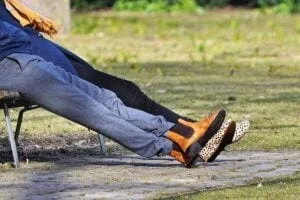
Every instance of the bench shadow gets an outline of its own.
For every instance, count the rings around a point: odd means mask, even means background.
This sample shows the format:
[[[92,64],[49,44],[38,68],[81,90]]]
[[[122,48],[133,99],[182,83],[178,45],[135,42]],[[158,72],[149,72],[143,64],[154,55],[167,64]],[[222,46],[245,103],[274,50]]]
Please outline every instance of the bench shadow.
[[[67,167],[69,164],[71,168],[80,166],[85,165],[114,166],[123,165],[127,165],[139,167],[175,167],[182,166],[180,163],[171,157],[167,156],[161,157],[145,158],[134,154],[130,155],[121,155],[121,152],[110,152],[106,155],[102,155],[102,154],[98,146],[96,147],[76,147],[53,149],[37,149],[30,151],[22,151],[22,148],[18,147],[18,151],[21,162],[26,162],[27,159],[32,162],[48,162],[52,163],[57,166],[62,166]],[[1,157],[0,158],[0,163],[11,162],[12,160],[12,156],[10,148],[8,143],[4,143],[4,138],[0,138],[0,144],[4,144],[0,150]],[[208,163],[198,162],[197,165],[202,166],[212,166],[221,165],[227,162],[239,162],[246,161],[243,159],[217,159],[212,163]]]
[[[0,188],[18,188],[25,191],[23,192],[18,192],[16,195],[21,198],[26,197],[41,197],[46,198],[55,196],[55,198],[64,198],[62,191],[66,191],[79,190],[86,187],[84,184],[66,181],[61,177],[64,177],[66,171],[72,171],[84,166],[91,166],[95,167],[105,166],[109,167],[114,166],[124,166],[150,168],[176,168],[180,167],[185,171],[185,167],[171,157],[148,158],[144,158],[137,155],[122,155],[109,152],[106,156],[101,155],[100,151],[96,148],[85,148],[77,148],[72,150],[64,148],[52,150],[46,149],[23,153],[25,152],[19,151],[22,162],[24,160],[24,156],[31,161],[40,162],[49,162],[54,165],[54,169],[46,169],[38,170],[38,172],[31,175],[27,176],[26,181],[14,184],[3,184]],[[231,161],[238,162],[246,161],[243,159],[218,159],[212,163],[204,163],[198,162],[196,167],[206,167],[219,166]],[[8,149],[7,151],[0,151],[0,154],[5,156],[0,158],[0,162],[8,162],[12,160],[11,153]],[[103,187],[100,185],[96,186],[97,187]],[[31,195],[35,194],[35,196]],[[107,187],[109,186],[102,186]]]
[[[18,147],[18,151],[19,157],[21,162],[26,162],[26,158],[30,161],[39,162],[50,162],[56,165],[69,164],[74,167],[82,165],[82,164],[87,165],[91,164],[94,165],[105,165],[109,166],[124,165],[140,166],[159,167],[169,167],[178,165],[176,161],[169,157],[151,158],[144,158],[137,155],[120,155],[120,153],[112,153],[110,152],[106,155],[102,155],[102,154],[98,146],[96,147],[76,147],[53,149],[37,149],[30,151],[22,151],[22,148]],[[13,159],[9,144],[5,138],[0,138],[0,163],[12,162]],[[162,161],[172,161],[174,160],[174,164],[168,164],[150,163],[151,161],[155,162]],[[147,163],[144,162],[147,161]]]

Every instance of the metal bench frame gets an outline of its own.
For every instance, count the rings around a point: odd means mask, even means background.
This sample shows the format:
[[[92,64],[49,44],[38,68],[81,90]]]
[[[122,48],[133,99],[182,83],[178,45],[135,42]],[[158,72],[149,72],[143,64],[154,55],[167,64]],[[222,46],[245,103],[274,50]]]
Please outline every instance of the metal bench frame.
[[[17,149],[18,141],[20,133],[24,113],[28,111],[40,108],[39,106],[28,103],[15,104],[17,100],[22,100],[25,102],[17,92],[7,92],[12,94],[6,96],[4,95],[0,96],[0,103],[3,107],[6,123],[7,129],[13,157],[15,167],[17,168],[20,166]],[[16,107],[23,107],[19,112],[15,132],[13,131],[13,127],[10,116],[9,110],[10,108],[14,108]],[[107,148],[105,145],[105,139],[103,135],[99,134],[97,134],[100,145],[101,152],[104,156],[107,152]],[[8,91],[1,91],[5,93]]]

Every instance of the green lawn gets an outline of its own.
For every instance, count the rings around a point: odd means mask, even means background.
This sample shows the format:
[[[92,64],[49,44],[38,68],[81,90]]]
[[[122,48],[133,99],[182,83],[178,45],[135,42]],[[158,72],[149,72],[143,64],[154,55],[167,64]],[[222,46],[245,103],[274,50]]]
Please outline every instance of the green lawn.
[[[181,196],[177,198],[173,197],[169,199],[176,200],[181,200],[185,199],[194,200],[204,200],[211,199],[209,200],[230,199],[252,199],[285,200],[295,200],[300,198],[300,175],[298,172],[296,175],[270,181],[264,182],[260,184],[255,183],[248,186],[237,187],[225,189],[215,190],[214,191],[202,192],[198,194],[187,196]]]

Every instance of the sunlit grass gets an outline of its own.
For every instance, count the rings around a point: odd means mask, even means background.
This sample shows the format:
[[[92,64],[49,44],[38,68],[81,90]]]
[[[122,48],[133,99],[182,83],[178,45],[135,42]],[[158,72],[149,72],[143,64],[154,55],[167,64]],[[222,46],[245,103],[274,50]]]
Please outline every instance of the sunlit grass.
[[[255,183],[248,186],[236,187],[232,188],[215,190],[211,191],[204,192],[198,193],[200,194],[182,196],[177,198],[173,197],[169,199],[178,199],[176,200],[182,199],[197,200],[212,199],[210,200],[217,199],[265,199],[288,200],[286,199],[292,200],[299,199],[300,193],[299,184],[300,186],[300,175],[298,172],[296,175],[269,181],[265,181],[261,183]]]

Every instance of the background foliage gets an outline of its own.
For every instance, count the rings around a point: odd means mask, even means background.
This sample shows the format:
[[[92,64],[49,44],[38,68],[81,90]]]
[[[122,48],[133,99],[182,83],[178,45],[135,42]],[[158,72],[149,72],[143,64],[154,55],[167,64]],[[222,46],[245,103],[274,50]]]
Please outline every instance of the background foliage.
[[[73,8],[78,10],[95,9],[112,8],[116,10],[144,11],[150,12],[165,11],[171,12],[175,11],[179,11],[192,12],[201,10],[203,8],[212,8],[230,6],[243,6],[253,8],[259,8],[263,10],[270,10],[277,13],[285,13],[300,12],[300,0],[71,0]]]

